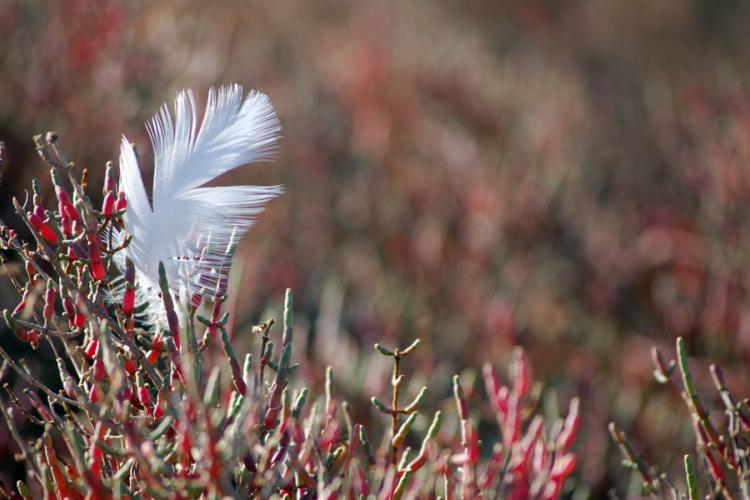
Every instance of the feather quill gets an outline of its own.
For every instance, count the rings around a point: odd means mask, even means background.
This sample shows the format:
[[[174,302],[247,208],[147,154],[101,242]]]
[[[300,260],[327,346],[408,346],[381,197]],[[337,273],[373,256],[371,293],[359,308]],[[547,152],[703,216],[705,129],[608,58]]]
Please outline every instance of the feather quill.
[[[246,164],[271,159],[276,149],[281,125],[267,95],[254,91],[243,97],[243,88],[237,84],[210,90],[203,119],[199,127],[194,97],[190,90],[179,92],[175,99],[175,114],[174,121],[166,103],[149,122],[147,128],[154,150],[154,173],[152,197],[149,201],[141,176],[137,157],[130,142],[123,137],[120,158],[121,188],[128,202],[124,220],[125,231],[133,237],[126,251],[135,266],[140,287],[156,293],[159,261],[164,263],[171,291],[177,295],[190,294],[213,295],[226,279],[232,256],[227,254],[227,247],[234,244],[250,227],[267,202],[282,193],[282,186],[251,186],[201,187],[206,183],[224,173]]]

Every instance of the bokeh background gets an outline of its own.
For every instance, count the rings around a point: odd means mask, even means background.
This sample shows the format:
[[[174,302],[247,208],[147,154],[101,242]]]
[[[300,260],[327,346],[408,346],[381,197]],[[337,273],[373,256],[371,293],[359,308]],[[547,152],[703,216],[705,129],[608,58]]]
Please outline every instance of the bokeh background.
[[[241,246],[242,259],[235,268],[233,303],[237,332],[277,311],[285,287],[295,289],[305,370],[314,378],[330,363],[360,419],[368,419],[367,398],[381,391],[387,367],[371,354],[373,342],[404,345],[421,336],[425,345],[406,368],[416,385],[429,381],[433,405],[448,395],[452,373],[479,369],[486,360],[503,367],[514,344],[526,347],[548,412],[577,394],[582,398],[583,424],[577,444],[579,493],[631,492],[632,480],[605,433],[611,418],[627,430],[647,460],[668,471],[676,468],[692,443],[688,416],[676,391],[658,386],[652,379],[649,349],[655,344],[671,355],[675,336],[686,336],[699,385],[708,394],[707,363],[721,362],[733,390],[749,395],[750,311],[748,305],[750,167],[749,4],[738,1],[519,1],[267,2],[22,1],[0,0],[0,139],[6,142],[6,165],[0,190],[0,219],[12,225],[11,195],[22,195],[32,177],[47,178],[30,136],[51,129],[59,131],[65,149],[99,186],[107,160],[116,160],[121,134],[137,143],[149,168],[149,147],[143,123],[180,88],[192,88],[202,101],[211,85],[234,82],[266,92],[274,102],[285,131],[278,159],[272,164],[239,170],[219,182],[285,184],[287,194],[273,202]],[[10,464],[7,432],[0,427],[0,462]],[[18,300],[5,283],[0,288],[2,308]],[[250,341],[236,332],[240,352]]]

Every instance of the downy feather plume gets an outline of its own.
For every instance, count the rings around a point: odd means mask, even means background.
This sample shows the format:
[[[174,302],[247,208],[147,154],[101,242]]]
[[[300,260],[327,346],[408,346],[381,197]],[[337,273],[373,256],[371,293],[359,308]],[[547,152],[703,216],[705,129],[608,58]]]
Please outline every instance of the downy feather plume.
[[[175,99],[175,120],[165,104],[146,126],[154,149],[154,175],[151,201],[147,195],[140,173],[137,157],[131,144],[124,138],[121,146],[120,165],[121,188],[128,202],[124,220],[125,232],[133,237],[126,251],[136,268],[140,295],[149,303],[158,290],[158,265],[163,261],[171,291],[179,297],[198,293],[210,298],[225,281],[232,260],[226,248],[234,244],[250,227],[267,202],[282,192],[281,186],[251,186],[201,187],[222,174],[243,165],[273,158],[281,126],[267,95],[253,91],[243,98],[242,86],[232,85],[210,90],[204,117],[199,127],[194,97],[190,90],[179,92]]]

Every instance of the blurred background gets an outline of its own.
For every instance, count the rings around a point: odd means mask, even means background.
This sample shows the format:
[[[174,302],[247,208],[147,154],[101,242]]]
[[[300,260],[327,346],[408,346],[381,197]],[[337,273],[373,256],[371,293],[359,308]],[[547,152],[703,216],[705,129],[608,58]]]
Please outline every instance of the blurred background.
[[[152,165],[144,121],[179,89],[191,87],[202,102],[210,86],[234,82],[266,92],[275,104],[284,129],[279,158],[272,164],[240,169],[218,182],[285,184],[286,194],[272,203],[241,245],[242,260],[234,268],[235,343],[249,350],[248,325],[278,311],[285,287],[296,291],[299,339],[309,377],[323,377],[320,367],[331,363],[358,420],[372,418],[366,400],[382,393],[388,366],[371,352],[373,342],[406,345],[419,336],[425,344],[406,368],[415,386],[429,381],[433,407],[449,394],[452,373],[479,370],[485,361],[504,367],[514,345],[524,345],[543,389],[542,402],[550,413],[580,394],[583,412],[577,479],[595,497],[613,488],[626,495],[632,482],[605,432],[611,418],[627,430],[646,459],[666,471],[676,468],[693,443],[687,413],[676,391],[653,382],[649,349],[656,344],[672,357],[675,336],[686,336],[700,389],[709,397],[708,362],[722,363],[731,389],[749,395],[750,319],[748,296],[750,197],[749,3],[737,1],[538,1],[260,2],[0,1],[0,139],[6,142],[7,163],[0,188],[0,219],[14,226],[10,196],[22,196],[33,176],[47,182],[46,170],[33,151],[32,134],[58,130],[66,153],[90,171],[93,196],[98,194],[106,160],[116,160],[122,133],[139,145],[145,170]],[[19,299],[6,283],[0,285],[0,307],[9,307]],[[0,434],[0,457],[9,454],[7,431]],[[479,386],[474,407],[483,415]]]

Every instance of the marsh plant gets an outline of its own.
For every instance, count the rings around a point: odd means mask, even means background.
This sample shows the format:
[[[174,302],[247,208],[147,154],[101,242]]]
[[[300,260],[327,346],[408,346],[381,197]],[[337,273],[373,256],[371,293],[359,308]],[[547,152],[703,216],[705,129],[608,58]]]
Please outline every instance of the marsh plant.
[[[17,221],[25,226],[27,237],[4,225],[0,229],[4,276],[18,293],[17,306],[2,313],[9,334],[30,348],[28,355],[47,353],[55,362],[56,380],[46,380],[23,359],[9,354],[6,341],[0,342],[1,373],[8,390],[0,408],[26,471],[14,486],[3,485],[3,495],[27,498],[218,498],[222,497],[369,498],[557,498],[577,464],[572,448],[580,419],[578,401],[574,399],[565,418],[547,420],[535,414],[538,398],[522,349],[515,351],[506,384],[489,363],[483,370],[486,399],[466,396],[473,386],[453,377],[453,404],[432,413],[425,408],[426,400],[436,401],[445,388],[427,387],[408,395],[404,368],[420,343],[418,339],[403,348],[375,345],[375,353],[389,358],[392,368],[389,393],[371,396],[373,418],[355,422],[349,404],[338,395],[332,368],[324,369],[322,392],[316,393],[294,358],[293,292],[287,290],[281,319],[270,318],[246,331],[235,331],[225,307],[228,271],[209,282],[214,288],[176,294],[166,264],[160,260],[153,286],[138,278],[128,250],[133,241],[125,219],[130,207],[113,165],[108,163],[101,196],[94,197],[86,173],[65,157],[56,133],[34,137],[39,157],[49,166],[55,200],[45,198],[37,181],[26,200],[13,199]],[[497,424],[493,431],[478,432],[481,415],[471,407],[474,403],[489,409]],[[253,352],[236,354],[232,341],[238,334],[256,337]],[[230,262],[237,243],[232,235],[225,243],[225,262]]]

